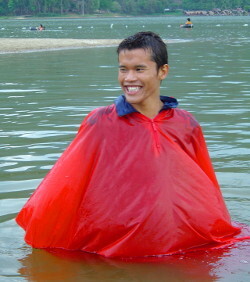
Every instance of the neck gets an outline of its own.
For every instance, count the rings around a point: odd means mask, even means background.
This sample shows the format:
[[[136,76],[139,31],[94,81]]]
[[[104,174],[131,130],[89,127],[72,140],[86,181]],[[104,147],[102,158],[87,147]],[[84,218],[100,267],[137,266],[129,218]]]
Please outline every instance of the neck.
[[[142,114],[147,117],[151,119],[158,115],[159,111],[161,110],[163,106],[163,102],[160,99],[156,101],[158,102],[153,103],[148,105],[148,104],[144,106],[145,105],[141,105],[139,106],[134,104],[133,107]]]

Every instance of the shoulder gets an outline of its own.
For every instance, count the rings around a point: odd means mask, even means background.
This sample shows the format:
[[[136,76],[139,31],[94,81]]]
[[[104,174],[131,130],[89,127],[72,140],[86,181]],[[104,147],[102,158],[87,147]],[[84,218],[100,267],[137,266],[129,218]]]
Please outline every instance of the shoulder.
[[[101,124],[101,125],[105,124],[105,121],[109,120],[114,119],[117,114],[116,113],[115,106],[114,104],[106,106],[97,108],[93,110],[86,116],[81,125],[81,127],[84,126],[90,126],[97,125]]]
[[[95,130],[99,130],[101,128],[105,127],[106,124],[108,124],[107,120],[111,120],[115,119],[116,114],[115,107],[112,103],[112,105],[101,107],[95,109],[90,112],[84,119],[79,128],[78,133],[83,132]]]
[[[174,111],[172,124],[172,128],[174,128],[175,132],[179,131],[178,132],[181,136],[185,136],[185,140],[188,142],[193,142],[193,140],[201,140],[202,136],[203,136],[203,132],[202,128],[200,124],[194,116],[193,114],[185,110],[177,108],[178,109],[173,109]]]
[[[179,108],[175,108],[177,109],[174,109],[174,115],[178,120],[180,122],[184,124],[188,125],[192,127],[200,127],[200,125],[196,118],[195,119],[194,115],[187,111]]]

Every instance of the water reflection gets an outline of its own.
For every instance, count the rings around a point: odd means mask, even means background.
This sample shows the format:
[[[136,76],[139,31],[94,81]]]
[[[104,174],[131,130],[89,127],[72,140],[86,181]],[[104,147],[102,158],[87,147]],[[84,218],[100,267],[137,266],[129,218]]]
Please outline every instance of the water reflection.
[[[169,256],[160,258],[152,258],[133,260],[128,260],[108,259],[98,256],[81,252],[70,252],[59,250],[53,250],[49,251],[41,250],[34,250],[24,258],[19,260],[21,266],[18,272],[24,277],[28,277],[32,281],[46,281],[50,280],[59,281],[139,281],[147,282],[160,281],[169,281],[173,282],[182,281],[218,281],[247,281],[247,276],[242,276],[237,280],[237,271],[248,270],[250,261],[250,255],[241,249],[250,250],[250,244],[244,243],[240,243],[236,246],[225,249],[220,249],[207,252],[192,253],[184,255]]]

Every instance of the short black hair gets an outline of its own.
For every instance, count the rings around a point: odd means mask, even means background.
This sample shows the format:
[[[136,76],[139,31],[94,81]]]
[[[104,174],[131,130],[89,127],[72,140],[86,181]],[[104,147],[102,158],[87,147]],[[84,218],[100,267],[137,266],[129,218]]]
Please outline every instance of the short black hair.
[[[147,32],[139,32],[133,35],[128,37],[121,42],[118,47],[117,50],[118,55],[119,55],[121,51],[126,50],[141,49],[140,48],[151,51],[152,55],[151,56],[152,61],[154,61],[157,65],[157,67],[158,71],[160,67],[166,64],[168,64],[168,56],[167,47],[159,35],[155,33],[150,31],[145,31]]]

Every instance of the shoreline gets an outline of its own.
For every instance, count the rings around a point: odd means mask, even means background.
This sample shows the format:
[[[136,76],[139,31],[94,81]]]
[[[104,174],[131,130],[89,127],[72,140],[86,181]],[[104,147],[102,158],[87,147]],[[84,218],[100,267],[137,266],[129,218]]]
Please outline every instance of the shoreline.
[[[122,39],[66,39],[44,38],[40,39],[36,38],[0,38],[0,54],[12,53],[29,52],[48,51],[53,50],[74,49],[78,48],[97,47],[111,47],[116,46],[120,43]]]
[[[0,20],[8,19],[9,20],[25,20],[30,19],[34,20],[47,19],[79,19],[102,18],[121,18],[152,17],[175,17],[198,16],[219,16],[223,17],[228,16],[250,16],[250,12],[245,10],[241,8],[229,9],[224,9],[217,8],[210,10],[187,10],[175,11],[149,15],[147,14],[137,15],[109,13],[91,14],[79,15],[81,14],[74,14],[54,15],[50,16],[46,15],[39,16],[35,15],[4,16],[0,16]]]
[[[117,47],[123,39],[66,39],[44,38],[0,38],[0,54],[21,53],[33,52],[48,51],[62,50],[73,49],[90,48],[101,47]],[[167,43],[173,43],[186,42],[186,40],[171,39],[173,40],[163,40]]]

